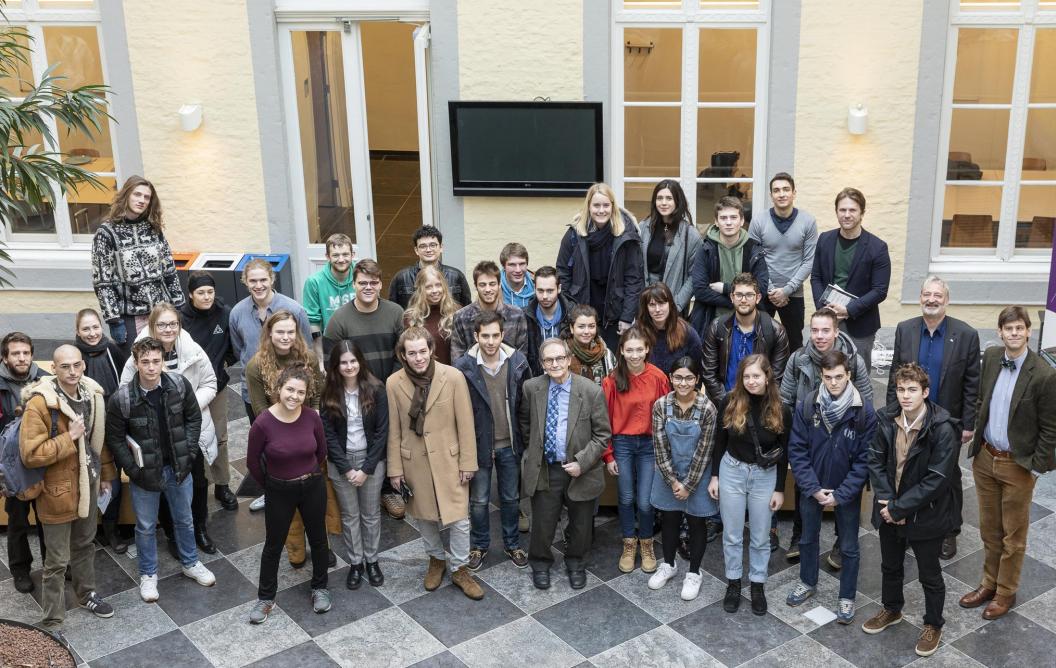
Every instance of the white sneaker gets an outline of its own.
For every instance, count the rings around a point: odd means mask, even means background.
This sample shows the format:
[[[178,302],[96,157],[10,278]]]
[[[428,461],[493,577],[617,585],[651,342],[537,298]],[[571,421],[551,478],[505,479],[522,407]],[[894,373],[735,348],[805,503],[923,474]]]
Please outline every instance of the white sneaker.
[[[264,509],[265,505],[265,496],[261,495],[253,500],[250,504],[248,509],[252,512],[256,512]]]
[[[140,580],[140,591],[141,599],[145,602],[156,602],[159,598],[158,587],[157,589],[158,578],[156,574],[154,575],[141,575]]]
[[[192,579],[201,585],[206,587],[214,585],[216,580],[214,574],[210,571],[199,561],[190,567],[183,567],[182,570],[183,575]]]
[[[674,577],[678,571],[677,565],[670,565],[665,562],[661,562],[655,573],[649,578],[648,585],[650,589],[657,590],[666,585],[668,581]]]
[[[687,572],[684,578],[683,585],[681,592],[681,596],[682,600],[689,601],[693,600],[698,596],[702,582],[702,575],[698,573]]]

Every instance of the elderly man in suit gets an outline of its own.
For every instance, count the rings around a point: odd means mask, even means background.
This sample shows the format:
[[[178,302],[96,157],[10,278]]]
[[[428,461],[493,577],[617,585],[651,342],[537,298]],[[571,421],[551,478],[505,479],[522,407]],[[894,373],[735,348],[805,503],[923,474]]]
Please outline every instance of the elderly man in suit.
[[[524,397],[518,410],[522,436],[527,435],[528,445],[522,463],[522,493],[533,501],[529,556],[534,586],[540,589],[550,588],[550,568],[554,560],[550,547],[563,506],[567,508],[569,520],[568,539],[565,561],[571,587],[579,590],[587,584],[583,558],[590,546],[595,502],[605,488],[601,456],[611,435],[608,412],[601,388],[587,378],[571,373],[569,368],[571,354],[567,342],[558,338],[548,338],[541,344],[539,354],[545,374],[524,382]]]
[[[838,314],[841,329],[851,337],[868,370],[871,370],[871,355],[876,333],[880,326],[879,304],[886,299],[891,277],[891,263],[887,244],[878,237],[863,229],[862,223],[866,207],[865,197],[857,188],[845,188],[836,195],[835,207],[839,228],[822,233],[818,239],[811,278],[812,293],[816,309],[828,305]],[[834,285],[855,296],[847,304],[824,300],[826,287]]]
[[[976,608],[988,602],[982,617],[989,620],[1004,616],[1015,604],[1028,533],[1030,509],[1036,478],[1056,467],[1056,372],[1038,355],[1028,348],[1031,323],[1027,310],[1021,306],[1008,306],[999,313],[998,328],[1004,346],[988,348],[984,355],[975,426],[969,454],[973,459],[973,471],[979,506],[980,533],[984,544],[983,576],[980,586],[960,599],[961,607]]]
[[[948,411],[961,425],[960,440],[962,444],[969,442],[973,436],[980,372],[978,331],[966,323],[945,313],[950,298],[948,285],[939,276],[927,276],[921,287],[920,300],[923,315],[900,322],[896,329],[891,369],[886,394],[886,402],[889,406],[897,402],[895,376],[894,371],[911,362],[917,362],[928,373],[930,390],[929,399]],[[940,552],[941,559],[951,560],[957,551],[956,538],[960,531],[963,494],[960,482],[961,475],[959,465],[953,472],[955,526],[943,541]]]

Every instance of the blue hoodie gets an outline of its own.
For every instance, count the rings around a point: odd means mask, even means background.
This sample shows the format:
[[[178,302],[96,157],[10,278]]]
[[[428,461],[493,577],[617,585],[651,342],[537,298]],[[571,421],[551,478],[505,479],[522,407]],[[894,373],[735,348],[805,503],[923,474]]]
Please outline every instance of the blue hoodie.
[[[500,271],[500,285],[502,290],[503,300],[506,304],[514,306],[523,310],[534,297],[534,284],[531,272],[525,271],[525,283],[518,292],[514,292],[508,282],[505,270]]]

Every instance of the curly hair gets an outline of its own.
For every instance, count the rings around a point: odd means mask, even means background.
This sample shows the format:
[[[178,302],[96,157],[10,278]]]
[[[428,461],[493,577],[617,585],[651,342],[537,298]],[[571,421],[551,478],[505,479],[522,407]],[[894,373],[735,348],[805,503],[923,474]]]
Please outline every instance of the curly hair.
[[[772,368],[767,357],[762,354],[751,354],[742,359],[737,370],[736,383],[728,396],[723,416],[723,427],[744,434],[750,407],[750,395],[744,385],[743,376],[746,369],[750,366],[759,366],[766,377],[767,385],[763,397],[764,403],[763,412],[763,426],[773,433],[781,433],[784,428],[783,406],[779,394],[779,384],[775,382]]]
[[[258,360],[258,364],[268,397],[272,399],[278,396],[279,378],[284,368],[295,365],[309,366],[311,362],[309,350],[301,333],[297,331],[292,348],[289,354],[290,360],[286,365],[280,365],[277,354],[271,340],[271,334],[274,327],[277,323],[287,320],[293,321],[296,327],[296,318],[290,311],[283,309],[272,314],[267,320],[262,328],[257,352],[254,357]],[[313,382],[308,380],[309,397],[313,395]]]
[[[442,286],[442,297],[439,305],[440,311],[439,331],[445,339],[449,339],[453,332],[453,320],[455,312],[460,308],[451,295],[449,287],[441,271],[434,266],[429,265],[421,269],[416,277],[414,290],[404,315],[404,327],[424,327],[432,308],[425,294],[425,285],[432,278],[439,280]]]
[[[306,391],[304,404],[307,404],[309,398],[312,397],[314,390],[314,376],[308,365],[304,364],[295,363],[287,366],[281,370],[276,379],[275,384],[275,395],[277,396],[279,391],[285,384],[291,380],[299,380],[305,383]]]

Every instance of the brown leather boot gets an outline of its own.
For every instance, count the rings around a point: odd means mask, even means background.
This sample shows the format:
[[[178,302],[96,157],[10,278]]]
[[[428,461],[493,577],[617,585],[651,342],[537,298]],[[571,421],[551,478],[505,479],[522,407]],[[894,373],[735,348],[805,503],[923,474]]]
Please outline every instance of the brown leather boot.
[[[454,572],[451,576],[452,583],[460,589],[469,598],[473,600],[481,600],[484,596],[484,591],[476,579],[466,567],[462,566]]]
[[[639,539],[639,546],[641,558],[641,568],[644,573],[652,573],[656,571],[658,566],[654,551],[654,542],[652,538],[644,539]]]
[[[1017,595],[1013,594],[1008,596],[1000,595],[995,595],[983,612],[982,617],[987,620],[994,620],[1006,615],[1015,604]]]
[[[979,588],[961,597],[959,604],[961,607],[969,609],[979,607],[996,596],[997,591],[980,586]]]
[[[430,556],[429,565],[424,582],[424,586],[427,591],[434,591],[440,587],[445,572],[447,568],[447,562],[444,560],[440,560]]]
[[[624,538],[622,552],[618,562],[618,567],[621,572],[625,573],[629,573],[633,571],[635,567],[635,559],[638,543],[637,538]]]

